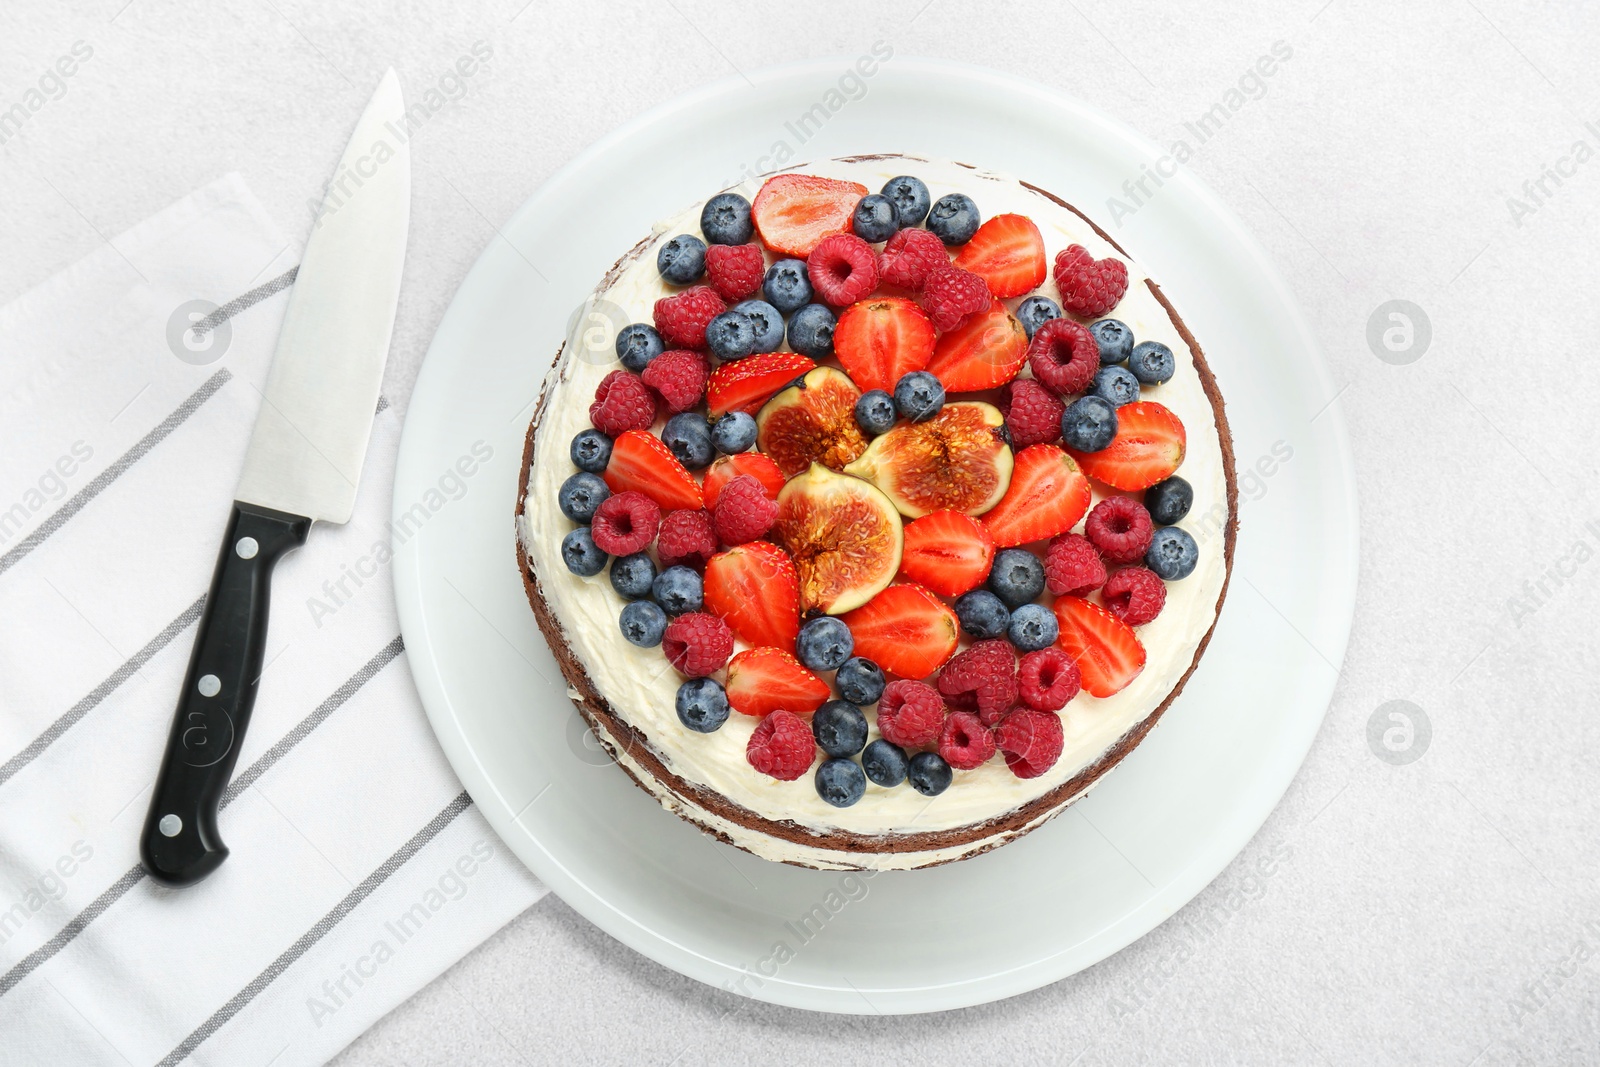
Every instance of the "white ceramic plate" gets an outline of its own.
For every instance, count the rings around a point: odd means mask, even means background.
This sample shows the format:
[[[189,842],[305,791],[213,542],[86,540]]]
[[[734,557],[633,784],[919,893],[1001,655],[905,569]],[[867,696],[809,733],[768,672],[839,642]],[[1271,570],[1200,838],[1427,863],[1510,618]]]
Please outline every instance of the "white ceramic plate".
[[[397,595],[411,667],[436,733],[461,779],[508,846],[569,904],[621,941],[681,973],[768,1001],[822,1011],[903,1013],[956,1008],[1014,995],[1070,975],[1129,944],[1177,911],[1224,868],[1260,826],[1295,774],[1323,717],[1345,648],[1356,588],[1357,530],[1352,466],[1331,379],[1285,286],[1232,214],[1186,172],[1176,175],[1119,227],[1110,225],[1105,201],[1161,154],[1134,134],[1070,98],[987,71],[895,57],[863,78],[841,57],[713,84],[636,119],[591,147],[543,186],[488,245],[447,312],[422,369],[405,425],[395,488],[396,525],[421,501],[428,518],[395,555]],[[523,437],[541,381],[575,310],[615,259],[661,218],[735,180],[782,144],[791,155],[776,168],[834,155],[894,151],[967,161],[1036,182],[1090,212],[1159,280],[1203,345],[1224,392],[1240,465],[1242,520],[1232,587],[1206,658],[1158,729],[1084,801],[1021,841],[957,865],[869,877],[783,867],[722,845],[663,810],[593,746],[529,610],[514,564],[512,515]],[[448,476],[480,441],[494,456],[459,484]],[[946,918],[973,902],[992,902],[990,923],[958,924]],[[1009,925],[1001,916],[1026,912],[1033,920]]]

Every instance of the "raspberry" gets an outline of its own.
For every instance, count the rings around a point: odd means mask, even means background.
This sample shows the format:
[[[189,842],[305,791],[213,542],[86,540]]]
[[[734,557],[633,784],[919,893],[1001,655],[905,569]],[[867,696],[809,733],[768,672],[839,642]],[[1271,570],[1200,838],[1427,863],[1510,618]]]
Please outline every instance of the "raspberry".
[[[806,259],[808,276],[818,296],[828,304],[842,307],[864,298],[876,288],[879,278],[876,256],[869,244],[853,234],[834,234],[821,240]]]
[[[940,735],[945,715],[944,703],[937,690],[923,682],[902,678],[888,684],[881,695],[877,712],[878,730],[887,741],[905,748],[918,748],[935,744]]]
[[[714,244],[706,249],[705,264],[708,280],[722,298],[731,304],[752,296],[762,287],[765,265],[763,254],[759,245],[753,243],[736,245]]]
[[[661,520],[661,510],[658,504],[642,492],[629,490],[608,497],[596,510],[592,519],[591,534],[597,547],[614,556],[624,556],[644,550],[656,536]]]
[[[958,654],[945,665],[937,680],[938,690],[953,707],[977,710],[986,725],[991,725],[1013,705],[1017,698],[1017,660],[1015,651],[1008,641],[1001,639],[990,639],[977,642]]]
[[[634,429],[645,430],[650,428],[656,418],[656,398],[640,377],[625,370],[616,370],[605,376],[597,387],[594,400],[589,409],[590,422],[603,433],[613,438],[628,430]]]
[[[1001,393],[998,406],[1006,420],[1013,450],[1018,450],[1036,444],[1053,442],[1060,437],[1062,416],[1065,409],[1064,402],[1034,379],[1022,378],[1009,383]]]
[[[1109,313],[1118,303],[1127,289],[1128,273],[1126,265],[1112,256],[1097,262],[1083,246],[1074,244],[1057,254],[1054,264],[1054,276],[1061,294],[1063,308],[1074,315],[1086,318],[1095,318]]]
[[[982,277],[958,267],[948,265],[933,268],[926,276],[921,299],[922,305],[936,329],[943,333],[953,331],[970,315],[986,309],[991,305],[992,298]]]
[[[1047,589],[1054,595],[1083,596],[1104,584],[1107,578],[1107,571],[1103,561],[1091,542],[1080,534],[1062,533],[1051,540],[1047,549],[1045,563]]]
[[[1151,621],[1157,617],[1164,606],[1166,595],[1166,585],[1153,571],[1141,566],[1122,568],[1113,574],[1102,589],[1102,596],[1107,610],[1130,626],[1137,626]]]
[[[710,512],[700,509],[681,509],[667,513],[661,523],[657,541],[657,551],[663,569],[678,565],[686,565],[698,570],[703,568],[717,549],[718,545]]]
[[[707,358],[699,352],[678,349],[665,352],[653,359],[645,368],[641,375],[643,382],[660,394],[670,412],[676,414],[696,406],[704,395],[710,372]]]
[[[733,637],[731,629],[717,616],[702,612],[690,612],[676,617],[668,623],[662,639],[662,649],[672,666],[687,677],[707,677],[724,666],[733,652]]]
[[[1089,385],[1100,366],[1098,345],[1090,331],[1081,324],[1063,318],[1048,321],[1038,328],[1029,344],[1027,358],[1034,377],[1050,390],[1062,396],[1081,391]]]
[[[777,710],[765,716],[751,734],[746,751],[747,760],[755,770],[780,780],[791,781],[798,779],[810,768],[815,756],[816,744],[810,728],[802,718],[791,711]]]
[[[950,259],[942,241],[929,231],[914,226],[897,231],[890,237],[878,258],[879,276],[884,283],[915,291],[922,289],[929,272],[935,268],[949,265]]]
[[[960,770],[971,770],[985,762],[996,752],[996,743],[992,732],[972,712],[956,711],[948,716],[942,729],[937,752],[952,768]]]
[[[736,476],[724,485],[719,492],[713,514],[716,534],[724,544],[731,546],[741,545],[764,536],[772,527],[777,517],[778,505],[755,476],[741,474]]]
[[[995,732],[997,746],[1004,755],[1008,766],[1018,778],[1028,779],[1038,777],[1050,769],[1060,757],[1063,746],[1063,728],[1059,717],[1055,714],[1030,708],[1018,708],[1001,721]]]
[[[1142,560],[1150,546],[1153,535],[1153,525],[1149,513],[1141,503],[1130,497],[1115,496],[1104,499],[1092,509],[1085,523],[1085,534],[1107,563],[1129,564]]]
[[[701,349],[705,347],[705,328],[712,318],[727,309],[724,303],[711,286],[699,285],[672,296],[657,300],[654,306],[654,325],[667,345],[677,348]]]
[[[1040,711],[1051,712],[1061,710],[1078,692],[1081,685],[1081,676],[1078,666],[1067,653],[1058,648],[1051,647],[1025,654],[1021,659],[1018,678],[1019,698],[1027,707]]]

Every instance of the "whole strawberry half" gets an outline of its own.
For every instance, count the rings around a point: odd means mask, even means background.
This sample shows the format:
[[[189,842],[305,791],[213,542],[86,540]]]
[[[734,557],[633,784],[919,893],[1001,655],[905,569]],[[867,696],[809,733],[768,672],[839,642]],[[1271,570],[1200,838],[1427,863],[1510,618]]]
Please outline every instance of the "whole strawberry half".
[[[766,180],[752,203],[752,216],[761,241],[773,252],[805,259],[826,236],[848,232],[854,207],[869,190],[858,183],[805,174],[780,174]]]
[[[898,380],[908,373],[926,368],[934,352],[935,331],[926,313],[912,300],[894,297],[877,297],[851,304],[839,317],[834,334],[834,354],[861,391],[877,389],[892,393]]]
[[[1000,299],[1019,296],[1037,288],[1046,278],[1046,259],[1044,241],[1037,226],[1028,217],[1018,214],[1001,214],[986,220],[966,245],[955,255],[955,264],[983,278],[992,294]]]

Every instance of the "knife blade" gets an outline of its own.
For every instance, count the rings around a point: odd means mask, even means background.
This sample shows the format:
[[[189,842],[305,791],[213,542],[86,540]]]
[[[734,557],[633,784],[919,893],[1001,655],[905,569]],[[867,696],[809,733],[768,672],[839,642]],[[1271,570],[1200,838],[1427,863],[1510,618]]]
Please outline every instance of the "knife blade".
[[[302,257],[279,337],[140,841],[141,862],[153,879],[173,887],[194,884],[219,867],[229,852],[218,831],[217,816],[252,712],[264,657],[272,570],[283,554],[305,543],[313,522],[347,523],[353,511],[392,334],[409,225],[410,165],[403,97],[392,67],[380,81],[341,157]]]

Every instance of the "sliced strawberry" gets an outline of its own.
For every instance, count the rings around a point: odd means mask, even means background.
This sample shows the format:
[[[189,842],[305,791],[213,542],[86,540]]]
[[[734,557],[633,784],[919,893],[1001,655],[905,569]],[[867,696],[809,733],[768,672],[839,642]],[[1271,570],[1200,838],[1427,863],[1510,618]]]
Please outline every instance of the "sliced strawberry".
[[[959,626],[955,613],[927,589],[914,584],[903,583],[889,586],[863,606],[841,616],[853,634],[855,654],[873,661],[890,674],[901,678],[924,679],[954,656],[958,646]]]
[[[1027,355],[1028,339],[1021,323],[996,299],[986,311],[971,316],[957,328],[939,338],[932,357],[926,369],[934,374],[949,392],[972,392],[998,387],[1012,380],[1024,364]]]
[[[802,665],[794,656],[776,647],[758,647],[744,650],[733,657],[727,668],[726,694],[733,709],[744,714],[759,717],[781,709],[801,716],[815,711],[830,695],[830,685]]]
[[[799,582],[795,564],[782,549],[770,542],[753,541],[714,556],[706,565],[704,576],[704,600],[706,609],[724,619],[737,637],[752,646],[793,647],[799,630]]]
[[[1080,672],[1083,690],[1096,697],[1108,697],[1122,690],[1141,672],[1146,660],[1145,650],[1132,629],[1099,605],[1077,597],[1063,596],[1055,601],[1054,610],[1059,626],[1058,646],[1074,660]]]
[[[850,306],[839,316],[834,335],[834,351],[844,369],[863,392],[876,389],[892,392],[900,378],[906,374],[926,368],[934,350],[935,331],[926,313],[912,300],[894,297],[867,298]]]
[[[825,236],[850,231],[852,215],[856,205],[869,190],[859,183],[793,173],[773,176],[765,182],[752,203],[752,216],[761,241],[770,249],[784,255],[806,258]]]
[[[944,510],[930,513],[905,526],[901,574],[943,596],[953,597],[974,589],[987,578],[996,551],[994,542],[984,525],[974,518],[956,511]]]
[[[614,494],[636,489],[648,496],[665,510],[698,509],[702,507],[702,494],[700,486],[661,440],[647,430],[629,430],[618,436],[613,446],[612,457],[602,477]]]
[[[1054,444],[1035,444],[1015,454],[1011,481],[1004,498],[981,518],[997,546],[1008,547],[1046,539],[1071,529],[1086,513],[1092,501],[1089,481],[1070,454]]]
[[[734,362],[724,363],[711,373],[707,388],[707,402],[710,415],[716,417],[736,409],[753,415],[777,392],[817,365],[807,357],[793,352],[774,352],[750,356]]]
[[[1001,214],[986,220],[954,259],[955,264],[982,277],[995,297],[1004,298],[1019,296],[1036,288],[1045,280],[1047,269],[1044,241],[1036,225],[1028,217],[1018,214]]]
[[[747,474],[755,477],[775,501],[786,480],[775,462],[763,453],[746,452],[718,458],[705,473],[702,486],[705,508],[714,508],[719,494],[724,485],[738,475]]]
[[[1161,403],[1143,400],[1117,408],[1118,429],[1115,438],[1106,449],[1093,453],[1074,453],[1080,466],[1089,476],[1114,488],[1126,491],[1142,490],[1171,476],[1181,465],[1186,452],[1186,432],[1179,418]]]

